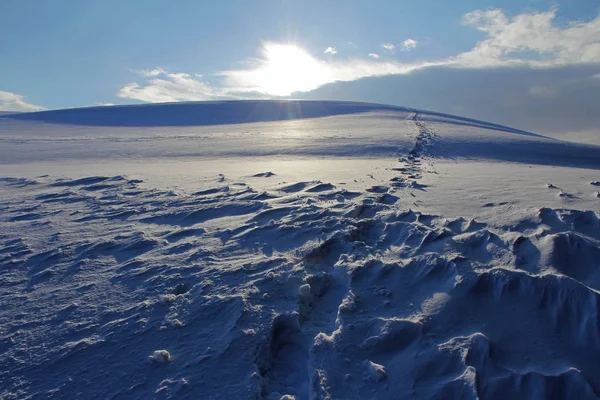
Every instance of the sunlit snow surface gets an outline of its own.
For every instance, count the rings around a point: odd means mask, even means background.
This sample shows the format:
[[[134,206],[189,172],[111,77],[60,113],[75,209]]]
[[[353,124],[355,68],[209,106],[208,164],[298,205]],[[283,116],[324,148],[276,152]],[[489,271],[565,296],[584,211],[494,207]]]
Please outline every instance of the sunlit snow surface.
[[[281,398],[287,395],[300,399],[395,398],[596,398],[600,392],[600,325],[598,319],[600,268],[600,147],[568,143],[507,128],[408,109],[348,103],[236,102],[158,106],[120,107],[27,114],[0,119],[0,398]]]

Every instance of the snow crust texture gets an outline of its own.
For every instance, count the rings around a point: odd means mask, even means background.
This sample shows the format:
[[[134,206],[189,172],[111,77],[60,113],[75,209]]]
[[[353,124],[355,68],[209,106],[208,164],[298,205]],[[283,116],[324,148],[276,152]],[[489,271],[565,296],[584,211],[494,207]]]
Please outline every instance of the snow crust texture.
[[[0,254],[1,276],[1,398],[55,397],[60,398],[152,397],[239,398],[494,398],[596,398],[600,388],[599,289],[600,224],[597,212],[542,208],[528,212],[506,226],[495,226],[464,218],[449,219],[395,208],[383,193],[369,192],[358,195],[321,183],[304,183],[265,194],[242,184],[216,186],[214,190],[187,195],[147,188],[136,179],[98,176],[75,180],[31,179],[2,179]]]

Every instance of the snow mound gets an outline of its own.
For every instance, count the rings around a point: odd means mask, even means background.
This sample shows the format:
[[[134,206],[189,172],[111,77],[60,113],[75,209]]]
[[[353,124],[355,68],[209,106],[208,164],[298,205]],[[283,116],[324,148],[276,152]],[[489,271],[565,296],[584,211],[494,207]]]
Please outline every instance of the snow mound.
[[[170,362],[171,362],[171,357],[170,353],[166,350],[155,350],[151,356],[149,356],[149,357],[152,362],[156,364],[166,364]]]

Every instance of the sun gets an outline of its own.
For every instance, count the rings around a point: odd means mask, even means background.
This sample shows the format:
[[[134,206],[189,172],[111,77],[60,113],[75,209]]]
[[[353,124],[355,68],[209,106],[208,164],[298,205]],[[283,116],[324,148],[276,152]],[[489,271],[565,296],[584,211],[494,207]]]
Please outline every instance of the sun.
[[[259,89],[263,92],[278,96],[286,96],[297,91],[310,91],[329,81],[328,73],[328,69],[324,63],[312,56],[305,50],[294,44],[265,43],[263,50],[264,59],[261,66],[256,72],[256,83]]]

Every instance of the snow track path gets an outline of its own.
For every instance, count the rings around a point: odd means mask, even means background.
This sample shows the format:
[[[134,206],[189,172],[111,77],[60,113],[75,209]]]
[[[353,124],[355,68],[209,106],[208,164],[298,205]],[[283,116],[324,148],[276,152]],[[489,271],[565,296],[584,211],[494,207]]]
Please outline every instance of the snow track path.
[[[388,193],[387,196],[388,201],[393,201],[393,194],[397,191],[407,193],[414,197],[411,190],[424,190],[427,186],[419,182],[425,173],[436,173],[433,164],[429,158],[426,158],[428,150],[433,144],[437,136],[433,128],[423,121],[419,112],[413,112],[406,118],[405,123],[408,125],[414,125],[416,132],[414,136],[414,146],[404,155],[403,148],[398,151],[400,155],[398,160],[403,166],[391,168],[393,172],[397,173],[397,176],[391,178],[389,187],[375,187],[366,190],[373,192]],[[415,201],[413,204],[418,207],[418,205]]]

